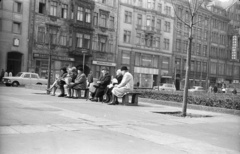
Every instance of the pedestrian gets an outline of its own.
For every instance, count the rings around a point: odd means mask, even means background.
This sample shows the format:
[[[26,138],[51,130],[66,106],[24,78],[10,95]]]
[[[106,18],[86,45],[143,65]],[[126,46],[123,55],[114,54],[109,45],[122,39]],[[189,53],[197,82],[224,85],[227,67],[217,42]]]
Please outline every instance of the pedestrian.
[[[91,70],[89,74],[88,73],[87,81],[88,85],[87,83],[88,88],[92,82],[93,84],[93,75]]]
[[[213,92],[216,93],[218,92],[218,88],[216,84],[215,84],[213,88]]]
[[[213,91],[213,86],[211,84],[208,89],[208,93],[212,93]]]
[[[102,71],[102,73],[98,81],[97,80],[98,86],[96,86],[96,91],[94,95],[94,98],[90,100],[98,102],[99,101],[101,102],[103,100],[103,96],[105,91],[107,87],[107,85],[109,85],[111,81],[111,77],[109,73],[108,74],[108,69],[104,67],[103,66],[101,73]]]
[[[4,69],[2,69],[0,77],[0,81],[1,83],[4,76],[5,72]]]
[[[119,104],[118,99],[118,97],[123,97],[125,93],[129,92],[133,90],[133,84],[134,86],[133,78],[132,74],[128,72],[128,68],[126,66],[122,66],[121,71],[121,72],[123,76],[123,78],[120,84],[114,87],[112,91],[113,97],[112,102],[107,105],[114,105]]]
[[[65,96],[64,87],[63,88],[64,84],[66,84],[65,80],[66,74],[67,76],[67,71],[65,67],[64,67],[60,69],[61,74],[59,78],[58,78],[56,83],[52,88],[53,88],[53,93],[52,96],[55,96],[55,93],[58,87],[61,91],[61,95],[60,93],[59,97],[64,97]],[[49,89],[51,90],[52,90],[52,89]]]
[[[232,92],[232,94],[236,95],[237,93],[237,91],[235,87]]]
[[[9,72],[9,77],[12,77],[12,72]]]
[[[4,77],[8,77],[8,73],[7,70],[4,74]]]

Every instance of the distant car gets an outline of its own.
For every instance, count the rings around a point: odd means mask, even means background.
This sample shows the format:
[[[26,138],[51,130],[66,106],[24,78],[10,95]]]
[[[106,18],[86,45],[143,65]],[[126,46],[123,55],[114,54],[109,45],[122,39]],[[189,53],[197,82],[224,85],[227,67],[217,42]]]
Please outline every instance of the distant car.
[[[47,79],[41,79],[38,74],[29,72],[19,72],[16,76],[10,77],[3,77],[3,83],[7,86],[16,86],[16,87],[20,85],[33,84],[38,84],[40,85],[47,84]]]
[[[154,86],[153,88],[154,90],[158,90],[159,89],[161,91],[176,91],[176,88],[174,84],[170,84],[166,83],[167,84],[162,84],[164,85],[157,87],[159,86]]]
[[[204,88],[200,86],[192,86],[194,87],[188,90],[190,92],[205,92]]]

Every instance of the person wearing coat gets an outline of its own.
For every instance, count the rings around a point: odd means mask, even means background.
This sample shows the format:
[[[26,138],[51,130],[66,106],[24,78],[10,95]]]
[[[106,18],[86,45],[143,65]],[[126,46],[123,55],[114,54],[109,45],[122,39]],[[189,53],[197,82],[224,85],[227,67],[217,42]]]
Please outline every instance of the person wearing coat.
[[[80,68],[76,71],[78,71],[77,77],[75,78],[74,83],[69,85],[68,88],[70,92],[70,96],[67,98],[79,98],[77,91],[78,90],[82,89],[86,89],[87,85],[86,79],[86,75],[83,73],[83,69],[81,68]],[[75,91],[76,97],[71,96],[71,91],[75,90],[73,91]]]
[[[58,87],[60,89],[61,93],[59,96],[59,97],[63,97],[65,96],[64,85],[65,83],[66,85],[65,79],[67,75],[67,71],[65,67],[64,67],[60,69],[61,74],[59,78],[58,78],[56,82],[52,88],[53,88],[53,92],[52,96],[55,96],[55,93]],[[52,90],[50,89],[49,89],[47,90]]]
[[[134,84],[133,78],[132,74],[128,72],[128,68],[125,66],[124,65],[121,69],[121,72],[123,76],[123,78],[120,84],[114,87],[112,91],[113,97],[112,102],[107,105],[114,105],[119,104],[118,99],[118,97],[123,97],[125,93],[130,92],[133,90]]]
[[[111,77],[108,72],[107,68],[102,68],[102,74],[97,82],[99,84],[96,88],[96,93],[95,91],[94,98],[90,100],[94,101],[98,101],[98,100],[102,101],[103,97],[104,94],[107,87],[107,85],[109,85],[111,81]]]

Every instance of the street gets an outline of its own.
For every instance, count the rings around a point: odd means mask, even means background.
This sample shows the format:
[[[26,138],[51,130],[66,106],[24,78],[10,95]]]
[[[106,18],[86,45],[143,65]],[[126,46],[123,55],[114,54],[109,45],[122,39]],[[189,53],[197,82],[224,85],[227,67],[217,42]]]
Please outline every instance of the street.
[[[240,120],[239,116],[195,110],[187,110],[191,113],[210,116],[203,118],[188,118],[178,117],[155,113],[159,112],[181,111],[181,108],[171,107],[148,103],[139,102],[139,106],[107,105],[103,103],[87,101],[83,99],[72,99],[46,95],[44,91],[28,89],[21,87],[10,87],[0,86],[0,153],[3,154],[124,154],[157,154],[161,153],[166,154],[184,154],[188,153],[197,154],[210,154],[214,153],[219,154],[240,154]]]

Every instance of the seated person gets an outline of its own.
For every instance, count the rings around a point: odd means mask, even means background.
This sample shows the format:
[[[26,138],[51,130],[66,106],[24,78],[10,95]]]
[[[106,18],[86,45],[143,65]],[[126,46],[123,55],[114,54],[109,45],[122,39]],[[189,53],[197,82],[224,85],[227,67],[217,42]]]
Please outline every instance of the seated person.
[[[98,101],[98,98],[101,102],[103,100],[103,96],[105,91],[107,87],[107,85],[109,85],[111,81],[111,77],[108,72],[107,68],[102,68],[102,73],[98,81],[97,80],[98,86],[96,86],[96,90],[94,94],[93,93],[94,98],[90,100],[94,101]]]
[[[48,88],[47,91],[51,92],[52,88],[53,89],[53,93],[52,96],[55,96],[55,93],[58,87],[61,91],[61,95],[60,93],[59,97],[63,97],[65,95],[64,91],[64,87],[63,87],[65,83],[65,78],[67,74],[66,68],[64,67],[65,68],[61,68],[60,73],[61,71],[61,74],[59,78],[58,77],[55,83],[54,81],[54,83],[49,90]]]
[[[67,94],[66,98],[71,98],[73,93],[69,87],[68,89],[69,85],[75,84],[74,83],[74,82],[77,76],[77,71],[76,67],[73,67],[68,69],[68,73],[65,79],[65,81],[66,83],[64,87],[67,89]]]
[[[121,71],[119,68],[116,72],[116,74],[115,78],[112,79],[112,83],[111,84],[107,86],[107,89],[105,93],[106,97],[106,100],[103,102],[107,103],[111,100],[112,96],[112,90],[114,87],[116,85],[121,83],[123,76],[121,73]]]
[[[86,75],[83,73],[83,69],[82,68],[78,68],[78,70],[77,68],[78,74],[74,82],[75,83],[70,84],[67,88],[71,90],[69,90],[71,97],[72,96],[74,95],[71,95],[71,92],[74,91],[75,91],[76,97],[72,97],[75,98],[79,98],[77,91],[81,89],[86,89],[87,85],[86,79]]]
[[[133,80],[133,76],[128,72],[128,68],[125,66],[124,65],[121,69],[121,72],[123,76],[123,78],[120,84],[115,86],[112,91],[113,97],[112,102],[108,104],[110,105],[114,105],[119,104],[118,101],[118,97],[123,97],[125,93],[130,92],[133,90],[133,84],[134,84]]]

